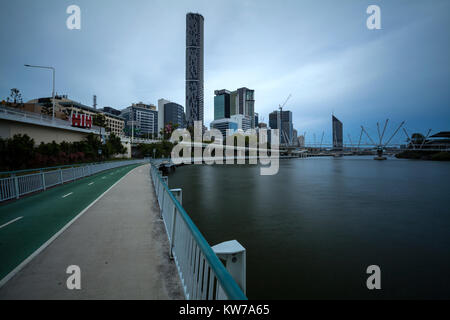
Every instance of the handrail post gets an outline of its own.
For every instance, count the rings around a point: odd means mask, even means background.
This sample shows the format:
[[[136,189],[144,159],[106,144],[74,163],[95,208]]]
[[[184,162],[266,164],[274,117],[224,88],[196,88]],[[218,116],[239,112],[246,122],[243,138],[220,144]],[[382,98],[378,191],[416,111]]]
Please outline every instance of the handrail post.
[[[161,205],[161,208],[160,212],[161,216],[161,219],[163,219],[164,203],[165,197],[164,187],[163,189]],[[162,177],[163,183],[166,183],[167,187],[168,185],[168,177]]]
[[[169,255],[170,259],[173,259],[173,251],[176,233],[176,225],[177,209],[175,205],[174,205],[172,221],[171,232],[172,235],[170,241],[170,250]],[[182,204],[182,191],[181,187],[176,189],[170,189],[170,190],[174,195],[181,206]]]
[[[245,294],[246,292],[246,250],[239,242],[235,240],[223,242],[212,247],[215,254],[221,259],[225,260],[225,266],[226,268]],[[225,299],[227,298],[224,291],[220,288],[217,293],[218,299]]]
[[[19,193],[18,178],[14,173],[13,175],[14,179],[15,191],[16,195],[16,199],[20,198],[19,197]]]
[[[59,169],[60,177],[61,184],[63,184],[63,179],[62,168]]]
[[[41,172],[42,182],[43,189],[44,191],[46,190],[45,179],[45,174],[41,169],[40,174]]]

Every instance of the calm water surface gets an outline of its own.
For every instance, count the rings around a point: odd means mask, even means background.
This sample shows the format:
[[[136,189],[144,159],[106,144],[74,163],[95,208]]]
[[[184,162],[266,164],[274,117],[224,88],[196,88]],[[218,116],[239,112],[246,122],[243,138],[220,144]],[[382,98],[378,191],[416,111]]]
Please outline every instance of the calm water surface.
[[[170,187],[183,187],[183,205],[210,244],[236,239],[247,249],[247,295],[251,299],[376,298],[450,298],[450,163],[390,159],[386,161],[375,161],[370,157],[346,157],[342,158],[320,158],[281,160],[279,174],[272,176],[260,176],[260,167],[247,165],[195,165],[180,167],[169,178]],[[366,287],[366,267],[374,264],[381,267],[381,290],[369,291]]]

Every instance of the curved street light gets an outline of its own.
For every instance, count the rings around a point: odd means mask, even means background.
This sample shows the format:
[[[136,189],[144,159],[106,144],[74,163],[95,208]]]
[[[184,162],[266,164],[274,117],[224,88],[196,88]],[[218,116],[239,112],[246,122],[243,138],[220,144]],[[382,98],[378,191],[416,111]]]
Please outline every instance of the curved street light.
[[[44,69],[48,69],[52,70],[53,79],[52,92],[52,121],[54,121],[55,113],[55,69],[54,67],[44,66],[40,66],[34,65],[24,64],[25,67],[38,68]]]

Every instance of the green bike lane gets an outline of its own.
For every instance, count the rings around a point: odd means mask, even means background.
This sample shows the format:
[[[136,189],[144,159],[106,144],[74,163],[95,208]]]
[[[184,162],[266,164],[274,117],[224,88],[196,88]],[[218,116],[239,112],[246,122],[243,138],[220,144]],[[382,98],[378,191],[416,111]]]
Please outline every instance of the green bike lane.
[[[32,254],[53,236],[115,183],[133,169],[141,165],[136,164],[108,170],[88,177],[29,196],[7,204],[0,205],[0,281]]]

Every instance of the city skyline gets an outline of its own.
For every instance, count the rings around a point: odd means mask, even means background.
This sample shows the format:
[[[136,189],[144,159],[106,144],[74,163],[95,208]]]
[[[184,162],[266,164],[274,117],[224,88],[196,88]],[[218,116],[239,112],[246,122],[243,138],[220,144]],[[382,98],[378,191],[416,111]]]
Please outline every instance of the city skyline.
[[[65,26],[66,4],[43,1],[38,4],[31,3],[21,6],[19,2],[5,4],[1,24],[14,25],[11,21],[24,19],[32,22],[12,28],[11,32],[2,36],[3,43],[10,44],[2,54],[1,73],[9,75],[0,81],[1,98],[8,96],[11,88],[18,87],[26,100],[50,95],[51,76],[43,71],[25,70],[23,63],[35,63],[53,65],[56,69],[56,91],[91,106],[92,95],[97,94],[99,107],[106,106],[122,109],[137,101],[155,103],[160,97],[184,105],[185,41],[185,17],[187,12],[198,12],[205,17],[205,124],[208,128],[214,116],[214,90],[225,88],[250,87],[259,93],[254,110],[260,114],[260,121],[268,123],[268,114],[277,108],[289,93],[293,95],[285,109],[293,112],[293,122],[300,135],[307,131],[307,140],[325,130],[326,136],[331,137],[329,117],[333,111],[345,125],[344,141],[349,133],[354,138],[359,136],[361,123],[372,133],[376,133],[376,122],[390,118],[393,125],[405,120],[408,131],[425,133],[430,127],[434,132],[444,130],[449,118],[449,41],[441,31],[449,28],[445,13],[449,7],[448,3],[436,1],[432,7],[420,2],[381,3],[382,30],[369,30],[365,27],[367,2],[348,2],[339,7],[332,6],[332,2],[323,2],[319,6],[310,1],[288,2],[282,8],[271,2],[233,2],[210,4],[206,2],[180,2],[175,6],[169,6],[160,0],[147,3],[136,1],[132,10],[124,3],[109,9],[102,1],[94,3],[80,2],[82,17],[81,30],[68,30]],[[395,139],[406,139],[402,134]],[[54,50],[45,50],[55,44]],[[238,13],[235,8],[244,8]],[[55,17],[49,21],[48,15]]]

